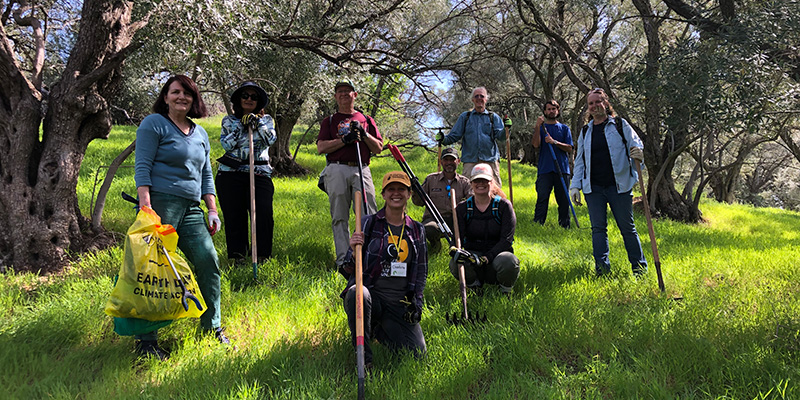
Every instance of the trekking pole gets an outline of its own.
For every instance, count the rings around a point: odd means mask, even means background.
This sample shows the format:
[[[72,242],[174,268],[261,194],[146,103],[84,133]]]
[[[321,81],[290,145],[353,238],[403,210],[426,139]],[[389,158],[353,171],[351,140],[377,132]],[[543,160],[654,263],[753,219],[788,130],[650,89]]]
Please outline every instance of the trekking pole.
[[[460,287],[463,307],[463,316],[465,321],[469,321],[469,316],[467,304],[466,282],[465,275],[465,271],[463,263],[458,263]],[[455,233],[455,238],[456,248],[461,249],[458,221],[456,210],[456,202],[455,189],[451,189],[450,195],[453,218],[453,222]]]
[[[441,172],[442,165],[441,165],[442,145],[441,143],[438,144],[437,159],[437,172]]]
[[[360,149],[360,144],[361,140],[355,140],[356,149],[358,165],[358,172],[360,183],[360,189],[361,197],[363,204],[363,212],[369,212],[372,211],[368,209],[367,200],[367,196],[365,190],[365,183],[363,175],[363,166],[362,159]],[[356,130],[358,122],[354,121],[350,121],[350,131]],[[367,135],[366,130],[364,130],[364,134]]]
[[[562,187],[567,198],[572,215],[576,224],[576,228],[580,228],[573,204],[569,196],[568,186],[567,186],[563,172],[556,158],[555,151],[552,144],[546,143],[557,170],[561,178]],[[552,137],[547,130],[543,123],[541,126],[544,130],[547,135]]]
[[[431,212],[436,222],[438,228],[445,236],[450,246],[454,246],[455,243],[451,229],[447,224],[441,214],[425,191],[423,190],[421,185],[401,153],[397,146],[389,144],[388,146],[393,156],[398,162],[404,172],[409,176],[413,191],[420,197]]]
[[[254,143],[252,126],[248,123],[249,151],[249,178],[250,200],[251,244],[252,267],[254,280],[257,280],[257,257],[256,222],[256,212],[255,189],[255,179],[254,168],[255,164],[254,157]]]
[[[356,348],[357,368],[358,390],[358,400],[364,400],[365,374],[364,323],[363,308],[363,274],[362,245],[356,245],[355,250],[355,266],[356,288],[356,305],[355,303],[356,319],[355,323],[356,331]],[[356,201],[355,204],[356,233],[361,233],[362,229],[361,214],[361,204]],[[357,197],[362,193],[356,192]]]
[[[512,175],[511,160],[510,137],[510,130],[508,126],[504,125],[505,130],[506,134],[506,143],[508,166],[508,177],[509,201],[513,204],[513,194]],[[504,120],[508,119],[508,115],[504,113]]]
[[[642,197],[646,220],[648,228],[654,262],[656,268],[658,284],[660,290],[663,294],[665,291],[665,287],[662,274],[660,259],[657,246],[655,234],[652,222],[648,200],[644,185],[641,167],[638,160],[634,160],[634,162],[639,178],[640,189],[642,193]]]

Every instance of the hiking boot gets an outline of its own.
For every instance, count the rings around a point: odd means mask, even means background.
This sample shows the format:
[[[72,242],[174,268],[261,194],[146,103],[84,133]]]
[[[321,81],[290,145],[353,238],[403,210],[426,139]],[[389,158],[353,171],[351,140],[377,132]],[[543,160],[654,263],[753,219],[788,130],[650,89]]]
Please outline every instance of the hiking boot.
[[[209,333],[213,332],[216,340],[221,344],[224,345],[230,345],[230,341],[226,336],[224,333],[224,329],[223,327],[219,327],[214,329],[206,331]]]
[[[160,360],[165,360],[169,358],[169,354],[164,350],[160,348],[156,340],[140,340],[135,342],[135,351],[139,357],[145,358],[152,357],[156,357]]]

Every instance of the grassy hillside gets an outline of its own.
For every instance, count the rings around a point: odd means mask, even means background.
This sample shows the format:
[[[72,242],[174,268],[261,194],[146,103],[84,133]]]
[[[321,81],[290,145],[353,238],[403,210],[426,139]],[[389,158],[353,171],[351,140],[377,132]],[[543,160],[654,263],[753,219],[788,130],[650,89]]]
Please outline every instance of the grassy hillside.
[[[432,257],[422,325],[429,351],[427,358],[394,357],[380,345],[374,345],[376,367],[366,383],[368,399],[708,398],[740,399],[767,398],[800,398],[800,270],[797,266],[800,217],[797,213],[705,202],[701,207],[708,222],[692,226],[661,220],[655,223],[667,291],[660,295],[653,266],[643,280],[632,278],[619,232],[610,226],[612,277],[594,279],[590,229],[560,230],[552,208],[546,225],[533,225],[535,167],[514,164],[514,198],[518,221],[515,250],[522,262],[522,273],[510,300],[489,288],[482,297],[470,296],[470,309],[488,313],[489,323],[473,327],[452,327],[445,322],[445,313],[459,310],[458,284],[447,271],[447,255]],[[131,338],[117,336],[103,309],[122,259],[122,249],[115,248],[86,256],[57,276],[5,273],[0,279],[0,361],[3,398],[158,399],[323,399],[356,398],[355,360],[339,295],[345,282],[332,268],[333,247],[327,201],[312,175],[303,179],[275,179],[275,258],[259,267],[260,282],[254,284],[250,268],[225,268],[222,291],[222,321],[237,348],[226,350],[200,334],[197,320],[179,320],[161,331],[161,338],[173,356],[167,361],[136,362]],[[84,163],[79,190],[81,209],[88,213],[95,173],[136,137],[134,128],[115,128],[109,141],[93,141]],[[119,170],[102,218],[107,228],[123,233],[135,217],[128,204],[117,198],[120,190],[135,192],[132,167]],[[435,155],[417,150],[403,153],[419,177],[436,170]],[[317,173],[325,163],[311,144],[301,147],[299,162]],[[388,156],[372,162],[375,179],[399,166]],[[203,121],[215,145],[214,158],[223,153],[218,144],[220,118]],[[651,248],[643,215],[635,216],[645,250]],[[585,206],[576,208],[582,227],[590,226]],[[225,255],[224,231],[214,238],[222,259]],[[411,216],[419,220],[423,209],[411,206]]]

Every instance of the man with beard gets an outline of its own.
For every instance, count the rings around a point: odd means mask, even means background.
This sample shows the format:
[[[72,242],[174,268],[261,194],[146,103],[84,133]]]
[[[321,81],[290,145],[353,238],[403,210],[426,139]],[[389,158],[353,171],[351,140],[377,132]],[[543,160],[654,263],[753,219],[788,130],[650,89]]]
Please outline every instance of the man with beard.
[[[453,229],[453,219],[451,207],[450,193],[451,189],[455,189],[457,204],[473,194],[468,177],[456,173],[459,162],[458,152],[453,148],[447,148],[442,151],[441,159],[442,171],[430,174],[426,177],[422,185],[423,191],[427,194],[450,228]],[[428,242],[428,253],[435,253],[441,250],[441,239],[443,235],[439,230],[435,219],[431,210],[426,207],[422,222],[425,228],[425,232]],[[414,192],[412,200],[415,205],[424,206],[424,200]]]
[[[546,220],[550,195],[553,191],[558,207],[558,225],[568,229],[570,225],[569,214],[569,201],[562,182],[569,182],[569,156],[573,150],[573,142],[570,127],[557,121],[560,114],[560,106],[556,100],[549,100],[544,106],[543,111],[544,115],[539,117],[536,122],[531,142],[535,148],[540,148],[536,185],[537,197],[534,214],[534,221],[543,225]],[[552,146],[552,153],[546,146]],[[542,147],[542,141],[547,143]]]

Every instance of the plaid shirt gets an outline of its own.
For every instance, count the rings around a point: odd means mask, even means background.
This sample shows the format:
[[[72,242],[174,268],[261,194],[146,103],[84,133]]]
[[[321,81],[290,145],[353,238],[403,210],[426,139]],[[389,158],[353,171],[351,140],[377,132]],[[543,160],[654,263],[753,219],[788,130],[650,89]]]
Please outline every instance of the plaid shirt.
[[[220,164],[218,171],[228,171],[249,172],[249,140],[247,131],[244,128],[239,119],[232,115],[223,117],[220,140],[222,146],[228,155],[244,162],[245,165],[235,168]],[[270,177],[273,170],[269,162],[269,147],[276,141],[277,137],[272,117],[268,115],[265,115],[258,120],[258,128],[253,133],[254,149],[255,161],[265,161],[268,163],[261,165],[256,165],[254,173]]]
[[[385,209],[381,209],[375,214],[362,217],[362,223],[364,235],[363,258],[363,284],[369,289],[373,287],[376,280],[381,278],[382,264],[385,260],[385,250],[389,243],[385,213]],[[417,309],[421,310],[423,302],[423,293],[427,280],[428,266],[426,240],[422,224],[413,220],[409,216],[405,216],[406,236],[409,248],[409,254],[406,260],[408,267],[408,291],[414,291]],[[355,265],[355,259],[352,248],[349,248],[344,263],[345,268],[353,270]],[[347,285],[341,294],[343,298],[349,288],[355,284],[355,276],[351,272]]]

